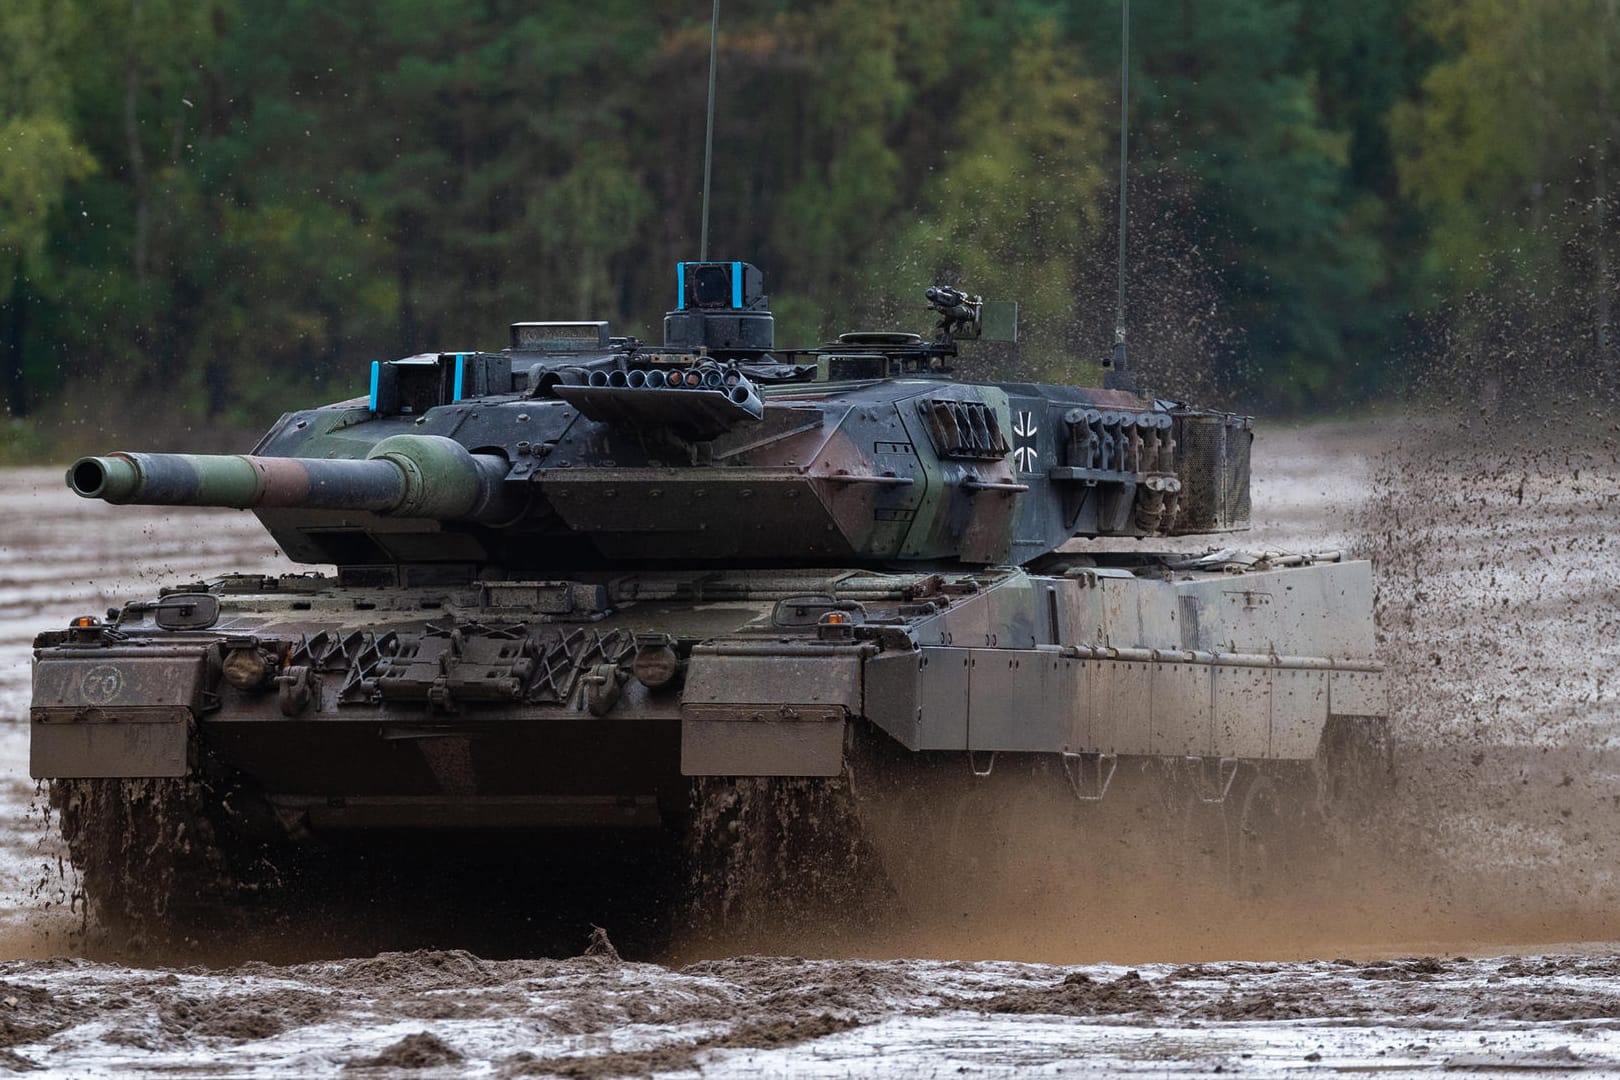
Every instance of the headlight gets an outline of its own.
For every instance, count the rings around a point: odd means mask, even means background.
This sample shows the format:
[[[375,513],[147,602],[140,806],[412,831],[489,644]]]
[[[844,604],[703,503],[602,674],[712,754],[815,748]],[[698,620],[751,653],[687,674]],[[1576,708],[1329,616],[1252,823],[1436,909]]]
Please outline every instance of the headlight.
[[[274,669],[272,662],[260,649],[253,647],[240,647],[227,651],[223,660],[223,678],[232,686],[244,691],[260,690],[268,685]]]

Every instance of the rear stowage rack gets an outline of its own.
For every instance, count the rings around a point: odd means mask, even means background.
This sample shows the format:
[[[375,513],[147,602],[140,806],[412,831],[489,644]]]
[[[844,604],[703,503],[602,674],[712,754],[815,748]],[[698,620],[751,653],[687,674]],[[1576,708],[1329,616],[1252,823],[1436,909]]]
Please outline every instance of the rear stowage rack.
[[[1248,527],[1250,515],[1250,454],[1253,435],[1251,419],[1231,414],[1199,412],[1179,412],[1174,414],[1177,451],[1177,472],[1181,482],[1179,511],[1169,533],[1178,535],[1238,530]]]

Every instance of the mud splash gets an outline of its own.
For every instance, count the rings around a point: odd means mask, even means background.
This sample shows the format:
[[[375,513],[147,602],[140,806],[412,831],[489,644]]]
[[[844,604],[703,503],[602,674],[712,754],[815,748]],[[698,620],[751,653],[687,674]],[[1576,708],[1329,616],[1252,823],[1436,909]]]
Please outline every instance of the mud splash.
[[[1620,667],[1620,563],[1607,548],[1620,480],[1613,439],[1551,444],[1543,431],[1433,419],[1264,433],[1256,445],[1256,529],[1242,541],[1259,547],[1344,547],[1378,561],[1384,654],[1395,674],[1397,786],[1375,822],[1338,822],[1312,865],[1272,882],[1260,898],[1211,887],[1225,870],[1207,831],[1140,799],[1078,807],[1060,780],[1036,775],[980,796],[989,812],[962,808],[972,777],[943,777],[944,791],[922,792],[907,819],[877,838],[906,895],[906,923],[877,925],[891,902],[880,895],[825,898],[814,903],[792,884],[808,878],[774,858],[786,833],[837,819],[840,808],[761,791],[708,806],[713,912],[744,899],[807,909],[788,935],[729,934],[685,941],[670,960],[756,950],[843,956],[1013,957],[1034,960],[1199,961],[1239,955],[1283,959],[1428,950],[1457,951],[1613,936],[1620,930],[1610,839],[1620,821],[1620,771],[1610,747],[1618,718],[1610,673]],[[498,850],[481,859],[451,855],[467,888],[433,893],[440,919],[388,930],[386,903],[348,912],[319,904],[321,927],[286,920],[275,934],[252,937],[248,953],[286,958],[413,944],[470,945],[498,956],[568,946],[595,920],[634,943],[622,904],[585,907],[504,943],[482,932],[517,915],[531,930],[536,912],[509,897],[577,890],[589,872],[509,877]],[[0,502],[47,526],[83,504],[28,473],[23,490],[0,488]],[[33,841],[28,878],[76,916],[74,880],[47,839]],[[119,539],[127,564],[171,565],[164,532],[139,516]],[[333,860],[359,897],[430,887],[382,869],[361,874],[342,854]],[[808,879],[861,862],[861,852],[809,847]],[[12,566],[39,560],[50,531],[5,537]],[[203,568],[234,554],[227,530],[222,552],[186,552]],[[972,825],[999,815],[1009,826],[999,840]],[[16,953],[35,951],[23,933]],[[106,537],[126,519],[109,518]]]
[[[904,932],[863,927],[864,912],[753,946],[826,958],[734,956],[741,942],[716,940],[649,965],[597,955],[566,960],[490,961],[462,951],[387,952],[369,959],[165,969],[67,959],[0,963],[0,1067],[42,1065],[79,1075],[207,1069],[241,1075],[384,1075],[392,1070],[597,1075],[700,1066],[707,1072],[837,1075],[968,1069],[1005,1073],[1082,1061],[1099,1072],[1147,1069],[1277,1075],[1324,1062],[1342,1068],[1620,1066],[1620,960],[1562,943],[1620,939],[1614,838],[1620,835],[1620,705],[1620,566],[1610,538],[1620,510],[1620,460],[1614,434],[1557,442],[1541,429],[1436,418],[1266,433],[1256,445],[1256,529],[1242,543],[1283,549],[1345,547],[1378,560],[1384,655],[1396,675],[1396,786],[1374,822],[1335,825],[1319,871],[1287,875],[1261,896],[1209,890],[1198,831],[1167,831],[1159,810],[1125,801],[1090,817],[1039,778],[1003,800],[1023,825],[1004,849],[989,852],[938,803],[919,802],[917,824],[894,834],[931,906]],[[31,487],[0,474],[0,510],[29,526],[0,536],[11,601],[0,597],[0,702],[22,700],[26,635],[123,593],[269,556],[247,543],[250,519],[205,551],[158,520],[98,523],[101,565],[145,565],[154,580],[92,581],[89,565],[53,566],[62,513],[38,513]],[[17,957],[64,951],[63,926],[78,919],[74,878],[26,771],[26,731],[0,725],[0,758],[12,771],[0,794],[18,827],[0,838],[0,948]],[[446,894],[486,927],[537,916],[532,898],[579,885],[567,872],[531,879],[515,893],[488,866],[450,859],[461,888]],[[353,891],[371,940],[421,944],[449,937],[441,925],[394,925],[396,880],[375,875]],[[331,911],[311,909],[281,928],[310,955],[345,955]],[[607,927],[630,957],[606,891],[551,934],[581,946],[592,920]]]

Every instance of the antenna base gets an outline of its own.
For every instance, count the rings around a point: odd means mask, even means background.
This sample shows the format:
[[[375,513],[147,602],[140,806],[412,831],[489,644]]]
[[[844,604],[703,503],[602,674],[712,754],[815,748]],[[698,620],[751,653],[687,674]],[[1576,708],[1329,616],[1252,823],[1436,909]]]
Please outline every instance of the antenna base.
[[[1125,343],[1117,340],[1110,355],[1103,360],[1103,389],[1120,390],[1132,393],[1139,393],[1139,388],[1133,374],[1128,371]]]
[[[1104,372],[1103,381],[1103,389],[1122,391],[1134,394],[1140,394],[1140,388],[1133,375],[1109,370]]]

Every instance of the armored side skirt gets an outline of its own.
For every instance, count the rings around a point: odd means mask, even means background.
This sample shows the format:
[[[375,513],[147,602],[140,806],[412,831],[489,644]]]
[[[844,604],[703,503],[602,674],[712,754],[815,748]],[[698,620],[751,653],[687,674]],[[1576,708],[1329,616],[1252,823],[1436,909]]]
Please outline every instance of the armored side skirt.
[[[1267,759],[1313,758],[1330,716],[1383,716],[1388,712],[1383,672],[1377,665],[1308,658],[1130,649],[1066,648],[1019,650],[924,647],[914,656],[876,656],[866,669],[866,715],[908,749],[1080,753]]]
[[[844,717],[863,716],[909,750],[1133,755],[1297,760],[1313,758],[1331,716],[1385,716],[1388,708],[1383,670],[1373,663],[1255,655],[1052,646],[1033,649],[922,647],[912,652],[843,657],[769,656],[765,649],[716,646],[693,659],[703,701],[683,705],[682,768],[687,775],[835,775],[842,767]]]
[[[189,771],[193,720],[203,706],[206,654],[190,642],[169,646],[59,650],[38,659],[34,670],[29,772],[36,778],[81,777],[160,777],[185,775]]]

